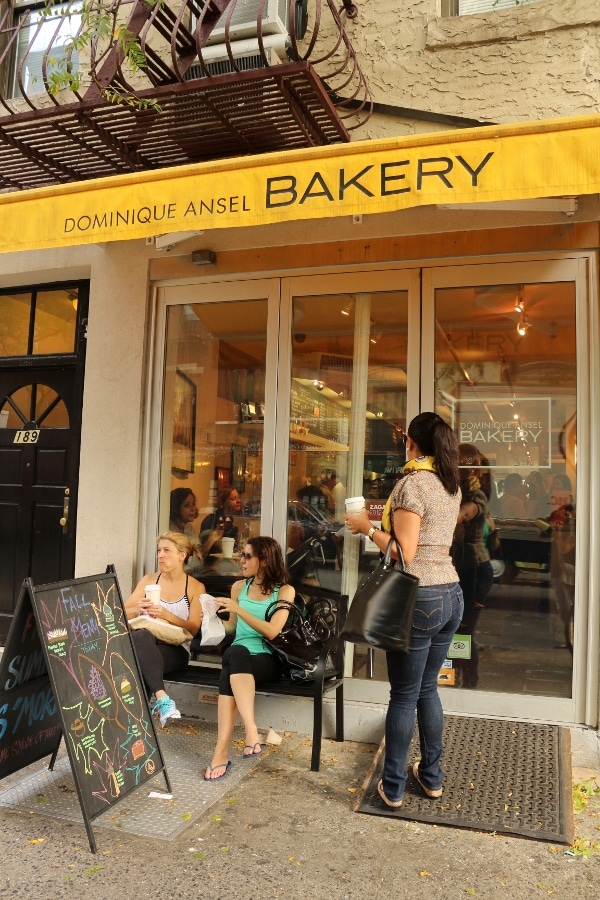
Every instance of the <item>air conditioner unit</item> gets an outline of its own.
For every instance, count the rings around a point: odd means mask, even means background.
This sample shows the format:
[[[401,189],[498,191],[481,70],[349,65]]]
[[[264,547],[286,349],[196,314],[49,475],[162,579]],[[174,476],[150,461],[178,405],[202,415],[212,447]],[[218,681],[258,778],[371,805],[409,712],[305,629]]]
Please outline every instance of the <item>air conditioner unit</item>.
[[[262,0],[232,0],[235,5],[229,26],[229,38],[230,42],[256,37],[258,30],[258,21]],[[277,34],[289,34],[289,10],[290,0],[266,0],[261,21],[262,26],[261,31],[262,36]],[[230,9],[226,8],[220,19],[208,38],[207,45],[222,43],[226,40],[225,27]]]
[[[265,47],[264,56],[260,51],[257,40],[236,42],[231,48],[237,68],[234,68],[224,45],[217,45],[203,49],[202,58],[210,76],[218,76],[243,71],[258,69],[281,64],[283,55],[285,55],[285,47],[281,36],[277,36],[279,54],[274,47]],[[186,82],[207,77],[205,71],[197,61],[190,66],[185,75]]]

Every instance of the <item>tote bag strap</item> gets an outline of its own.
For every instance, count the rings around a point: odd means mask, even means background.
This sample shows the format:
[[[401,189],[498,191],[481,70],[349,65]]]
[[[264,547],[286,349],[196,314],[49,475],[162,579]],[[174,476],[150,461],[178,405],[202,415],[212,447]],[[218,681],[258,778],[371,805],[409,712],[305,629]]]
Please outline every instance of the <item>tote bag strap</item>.
[[[398,559],[402,571],[404,571],[406,567],[401,546],[392,530],[390,540],[388,543],[383,560],[383,565],[387,567],[394,566],[395,562],[391,555],[392,549],[392,544],[394,543],[396,547]]]

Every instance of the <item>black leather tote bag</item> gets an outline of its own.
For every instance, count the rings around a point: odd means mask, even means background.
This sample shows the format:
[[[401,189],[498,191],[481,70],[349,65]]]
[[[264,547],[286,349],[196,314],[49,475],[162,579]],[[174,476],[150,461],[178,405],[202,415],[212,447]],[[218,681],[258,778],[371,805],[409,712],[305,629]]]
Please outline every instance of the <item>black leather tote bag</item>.
[[[404,571],[404,561],[402,551],[397,540],[392,536],[383,559],[379,563],[375,570],[365,576],[359,585],[351,604],[341,636],[347,641],[392,651],[409,652],[411,632],[419,582],[418,578]],[[394,568],[395,561],[391,557],[392,543],[395,544],[402,570]]]
[[[315,678],[320,657],[327,654],[324,670],[325,680],[337,676],[339,673],[330,654],[333,635],[331,625],[335,618],[332,614],[332,605],[326,600],[319,600],[308,603],[302,612],[297,604],[279,600],[273,602],[267,610],[265,618],[268,622],[277,609],[286,608],[288,612],[288,620],[280,635],[271,640],[263,639],[279,662],[284,676],[295,682],[313,681]]]

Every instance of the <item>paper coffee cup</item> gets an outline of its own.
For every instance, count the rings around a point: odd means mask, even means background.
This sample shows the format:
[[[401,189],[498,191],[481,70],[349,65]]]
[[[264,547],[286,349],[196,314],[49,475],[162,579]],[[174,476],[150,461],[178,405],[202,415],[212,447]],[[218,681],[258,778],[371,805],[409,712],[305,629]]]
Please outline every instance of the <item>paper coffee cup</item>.
[[[161,594],[161,589],[160,585],[156,584],[152,584],[145,587],[145,594],[146,598],[150,600],[154,603],[158,604]]]
[[[360,496],[361,497],[356,497],[346,498],[345,503],[346,512],[356,512],[365,509],[365,502],[364,497]]]
[[[234,550],[235,542],[234,538],[222,537],[221,541],[223,556],[227,558],[231,558],[233,554]]]

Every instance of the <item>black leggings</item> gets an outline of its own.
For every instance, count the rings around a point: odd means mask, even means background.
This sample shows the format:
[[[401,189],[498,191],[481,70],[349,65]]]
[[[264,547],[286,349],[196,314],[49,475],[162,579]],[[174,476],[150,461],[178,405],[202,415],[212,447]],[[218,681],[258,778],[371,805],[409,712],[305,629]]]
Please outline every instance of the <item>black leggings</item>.
[[[241,645],[231,645],[224,652],[222,658],[222,666],[219,683],[219,695],[233,696],[230,680],[230,675],[241,674],[250,674],[254,676],[256,685],[269,681],[278,680],[281,676],[281,669],[275,657],[269,651],[258,654],[251,654],[247,648]]]
[[[189,654],[183,645],[174,645],[161,642],[149,631],[144,629],[138,629],[131,632],[138,660],[143,678],[150,696],[160,690],[165,690],[163,676],[179,670],[188,668]]]

